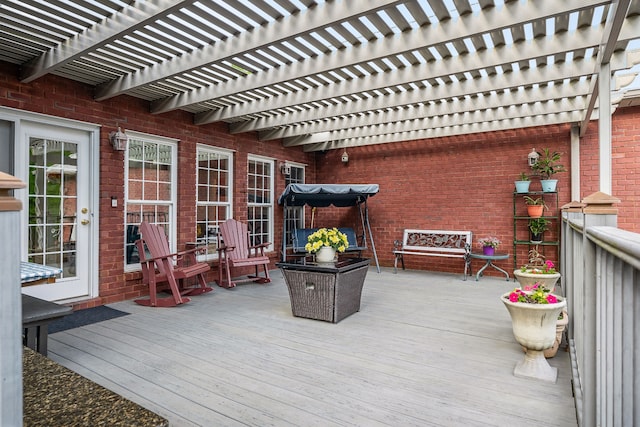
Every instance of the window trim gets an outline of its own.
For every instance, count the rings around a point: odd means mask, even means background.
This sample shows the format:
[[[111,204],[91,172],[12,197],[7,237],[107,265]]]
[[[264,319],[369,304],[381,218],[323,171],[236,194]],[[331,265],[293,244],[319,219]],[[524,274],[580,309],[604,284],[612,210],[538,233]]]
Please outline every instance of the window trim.
[[[266,204],[257,204],[255,203],[251,204],[248,199],[249,193],[249,187],[248,183],[249,175],[248,173],[249,169],[249,162],[256,161],[270,164],[271,170],[270,179],[271,197],[271,201],[268,206],[269,210],[268,239],[270,245],[265,250],[265,252],[271,253],[275,251],[274,237],[275,209],[276,196],[275,191],[275,171],[276,159],[271,157],[262,156],[253,154],[248,154],[247,159],[247,173],[246,177],[247,187],[247,196],[246,200],[247,204],[247,213],[250,206],[267,206]]]
[[[133,139],[156,144],[163,144],[171,147],[171,172],[170,176],[171,182],[171,199],[169,204],[170,210],[168,222],[169,226],[168,236],[171,252],[176,252],[177,220],[178,196],[178,139],[166,137],[134,131],[126,130],[129,140]],[[124,153],[124,179],[123,224],[126,224],[127,207],[130,202],[129,195],[129,144]],[[141,271],[141,263],[126,264],[126,246],[127,242],[126,229],[123,229],[123,252],[124,272]],[[144,204],[139,201],[137,203]]]
[[[298,163],[299,162],[286,161],[293,168],[297,168],[302,170],[302,182],[295,182],[303,184],[306,183],[306,174],[307,176],[306,164]],[[301,224],[303,229],[305,226],[305,206],[290,206],[286,209],[300,209],[300,216],[302,224]],[[283,238],[287,239],[284,245],[286,249],[287,248],[291,248],[292,244],[288,240],[291,235],[292,231],[287,227],[288,235],[284,233]],[[285,184],[288,184],[289,178],[285,176]],[[284,214],[286,220],[287,211],[283,211],[283,216]]]
[[[229,183],[228,187],[229,195],[228,212],[227,219],[233,218],[234,194],[234,163],[236,151],[215,146],[203,144],[196,144],[195,161],[195,168],[196,180],[195,178],[196,191],[195,206],[196,210],[195,214],[196,224],[198,216],[197,212],[199,200],[198,199],[198,187],[199,183],[198,178],[198,155],[201,150],[210,153],[222,154],[228,156],[228,167]],[[217,251],[214,253],[208,253],[204,255],[198,255],[197,258],[200,261],[207,261],[216,260],[219,258]],[[197,236],[192,241],[197,242]]]

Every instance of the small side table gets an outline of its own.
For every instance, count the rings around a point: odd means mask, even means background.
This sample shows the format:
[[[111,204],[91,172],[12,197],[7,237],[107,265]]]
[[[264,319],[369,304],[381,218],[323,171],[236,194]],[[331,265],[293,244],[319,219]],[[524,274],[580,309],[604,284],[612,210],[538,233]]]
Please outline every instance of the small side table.
[[[490,266],[499,271],[505,274],[507,282],[509,280],[509,276],[508,272],[493,264],[493,261],[500,260],[504,260],[509,258],[510,254],[503,254],[497,253],[493,255],[487,255],[480,253],[470,252],[466,258],[465,275],[464,279],[466,280],[466,272],[468,267],[470,273],[472,276],[471,265],[471,260],[476,259],[485,260],[486,262],[484,266],[477,272],[476,277],[476,281],[478,281],[483,272],[486,268]]]

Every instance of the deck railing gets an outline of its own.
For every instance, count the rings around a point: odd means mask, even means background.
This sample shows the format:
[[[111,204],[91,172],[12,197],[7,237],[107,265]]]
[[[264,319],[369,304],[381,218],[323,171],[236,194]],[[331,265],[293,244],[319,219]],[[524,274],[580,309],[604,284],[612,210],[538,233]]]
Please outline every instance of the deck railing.
[[[20,246],[16,242],[20,242],[20,229],[18,225],[20,220],[21,202],[14,197],[13,190],[25,187],[25,183],[3,172],[0,172],[0,230],[2,230],[2,240],[0,244],[0,376],[0,426],[22,426],[23,393],[22,380],[22,328],[20,274]]]
[[[584,199],[585,204],[572,204],[565,207],[562,214],[561,262],[562,284],[567,299],[570,318],[568,333],[571,356],[573,383],[578,422],[581,427],[604,426],[640,426],[640,352],[634,351],[640,344],[640,235],[617,228],[617,214],[613,204],[618,200],[599,193],[595,195]]]

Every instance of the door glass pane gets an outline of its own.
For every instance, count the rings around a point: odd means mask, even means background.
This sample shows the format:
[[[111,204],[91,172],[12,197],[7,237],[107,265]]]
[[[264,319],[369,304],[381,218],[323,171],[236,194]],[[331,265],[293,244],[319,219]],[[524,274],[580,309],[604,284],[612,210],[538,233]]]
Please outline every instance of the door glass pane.
[[[28,261],[43,264],[63,269],[62,277],[75,276],[76,266],[75,229],[76,225],[77,193],[77,144],[32,137],[30,141],[29,160],[30,167],[29,182],[29,216]]]

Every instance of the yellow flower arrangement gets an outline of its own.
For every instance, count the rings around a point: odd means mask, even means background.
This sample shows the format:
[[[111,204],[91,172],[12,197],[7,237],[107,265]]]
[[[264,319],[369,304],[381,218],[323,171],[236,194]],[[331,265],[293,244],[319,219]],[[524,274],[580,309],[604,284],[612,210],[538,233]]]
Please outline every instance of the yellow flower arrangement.
[[[305,250],[308,252],[313,253],[317,252],[321,247],[326,246],[334,248],[337,252],[344,252],[349,246],[348,240],[345,234],[341,232],[336,228],[329,229],[325,228],[320,228],[320,229],[308,236],[308,242],[305,246]]]

